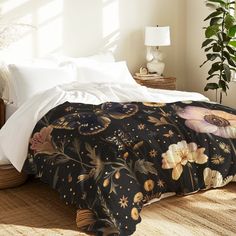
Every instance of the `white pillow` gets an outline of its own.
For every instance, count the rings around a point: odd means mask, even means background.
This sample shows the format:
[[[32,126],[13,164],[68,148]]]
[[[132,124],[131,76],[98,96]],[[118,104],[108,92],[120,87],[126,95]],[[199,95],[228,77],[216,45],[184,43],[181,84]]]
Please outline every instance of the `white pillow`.
[[[16,97],[15,90],[13,86],[12,82],[10,79],[10,73],[8,67],[11,64],[23,64],[29,66],[40,66],[44,67],[55,66],[59,66],[54,61],[46,59],[34,58],[24,59],[20,61],[17,59],[9,58],[11,59],[2,60],[0,63],[0,87],[1,85],[0,93],[2,98],[9,103],[13,103],[13,101],[16,101]]]
[[[76,80],[75,71],[72,65],[68,65],[64,67],[45,67],[34,65],[22,65],[12,64],[8,66],[10,73],[10,83],[14,86],[12,86],[15,91],[16,96],[13,102],[18,108],[27,100],[37,93],[51,88],[58,85],[72,82]]]
[[[127,67],[127,65],[125,61],[116,62],[110,63],[88,62],[82,62],[77,61],[76,65],[77,71],[77,79],[79,83],[106,83],[127,84],[132,84],[136,85],[136,83],[129,71]]]

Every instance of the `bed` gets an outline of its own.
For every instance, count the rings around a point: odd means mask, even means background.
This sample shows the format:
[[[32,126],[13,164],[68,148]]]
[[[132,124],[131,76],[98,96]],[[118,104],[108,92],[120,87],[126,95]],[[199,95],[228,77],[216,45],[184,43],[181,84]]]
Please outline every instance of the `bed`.
[[[17,95],[20,106],[0,131],[0,147],[2,152],[18,170],[36,176],[59,192],[61,198],[68,204],[73,204],[77,210],[77,225],[80,230],[95,233],[99,235],[131,235],[135,230],[137,224],[141,222],[140,213],[143,206],[164,197],[176,194],[184,195],[211,188],[221,187],[232,181],[236,181],[236,110],[211,102],[201,94],[176,91],[149,89],[134,83],[124,63],[107,62],[102,64],[83,62],[81,67],[81,60],[76,68],[76,78],[66,84],[60,83],[46,90],[41,91],[27,97],[26,90],[20,91]],[[18,81],[18,86],[22,86],[25,76]],[[99,72],[101,75],[98,84],[98,76]],[[17,66],[18,73],[21,67]],[[10,147],[14,142],[14,148]]]

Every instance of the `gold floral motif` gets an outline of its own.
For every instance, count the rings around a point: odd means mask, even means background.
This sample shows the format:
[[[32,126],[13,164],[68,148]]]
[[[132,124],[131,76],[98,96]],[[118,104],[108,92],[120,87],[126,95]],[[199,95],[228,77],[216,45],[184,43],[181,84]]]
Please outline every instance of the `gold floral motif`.
[[[74,180],[73,179],[71,175],[70,173],[68,176],[68,183],[70,183]]]
[[[148,118],[148,122],[152,123],[156,126],[160,126],[163,125],[168,124],[167,120],[163,117],[162,117],[159,119],[155,118],[157,117],[149,116]]]
[[[140,130],[144,130],[145,128],[145,124],[142,124],[142,123],[138,125],[138,129]]]
[[[220,148],[226,153],[230,153],[231,152],[231,148],[230,145],[225,144],[224,142],[220,142],[219,145]]]
[[[148,192],[152,191],[154,188],[154,181],[151,179],[147,180],[146,180],[144,184],[144,189]]]
[[[213,187],[215,188],[216,187],[221,187],[223,184],[223,179],[222,175],[219,171],[210,169],[211,168],[205,168],[203,172],[204,180],[205,185],[206,189]]]
[[[144,102],[143,105],[150,107],[164,107],[166,104],[165,103],[151,102]]]
[[[165,184],[166,183],[162,180],[158,180],[157,184],[160,188],[164,188]]]
[[[128,158],[129,154],[130,153],[126,152],[123,154],[123,158],[126,159]]]
[[[152,149],[149,153],[149,156],[153,158],[157,156],[158,153],[157,152],[154,148],[153,151]]]
[[[167,133],[162,136],[169,138],[173,137],[174,133],[172,130],[169,130],[168,133]]]
[[[115,178],[118,179],[120,178],[120,171],[117,171],[115,174]]]
[[[128,205],[128,197],[125,197],[123,194],[122,199],[121,197],[119,203],[121,208],[126,208]]]
[[[135,194],[134,198],[133,202],[134,200],[134,203],[139,203],[143,200],[143,196],[142,192],[139,192]]]
[[[172,178],[177,181],[180,177],[183,171],[183,166],[184,166],[189,162],[194,162],[198,164],[203,164],[207,162],[208,158],[204,153],[205,149],[206,148],[198,148],[196,143],[192,142],[193,143],[188,143],[184,140],[181,141],[176,144],[174,144],[170,145],[167,152],[162,154],[163,159],[162,160],[162,168],[165,169],[173,169],[172,172]]]
[[[131,216],[133,220],[137,221],[139,218],[139,213],[137,208],[132,208],[131,212]]]
[[[110,183],[109,179],[105,179],[103,183],[103,187],[106,188],[109,184]]]
[[[225,158],[220,155],[217,154],[215,155],[211,158],[211,162],[216,165],[219,165],[224,163]]]

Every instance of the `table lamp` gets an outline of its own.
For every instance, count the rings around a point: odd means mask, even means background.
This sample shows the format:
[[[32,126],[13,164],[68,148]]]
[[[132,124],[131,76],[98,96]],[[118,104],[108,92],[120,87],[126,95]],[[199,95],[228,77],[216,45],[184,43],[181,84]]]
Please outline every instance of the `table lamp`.
[[[156,26],[158,27],[146,27],[145,30],[145,44],[147,47],[147,52],[146,56],[147,64],[147,68],[149,73],[157,74],[158,75],[162,77],[165,66],[164,62],[162,62],[163,56],[159,49],[160,46],[169,46],[170,44],[170,30],[169,26],[164,27],[160,27]]]

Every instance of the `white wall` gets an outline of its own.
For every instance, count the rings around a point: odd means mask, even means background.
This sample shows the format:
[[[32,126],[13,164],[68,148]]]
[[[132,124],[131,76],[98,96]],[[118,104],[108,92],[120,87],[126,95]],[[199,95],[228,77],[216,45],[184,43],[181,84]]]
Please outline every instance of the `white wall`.
[[[139,67],[145,65],[144,30],[145,26],[154,26],[157,24],[161,26],[169,25],[171,28],[171,36],[172,46],[161,48],[166,54],[166,66],[165,75],[178,77],[178,89],[184,89],[185,77],[185,18],[185,0],[173,0],[169,1],[163,0],[0,0],[0,12],[2,16],[2,22],[12,21],[18,21],[35,25],[37,29],[27,29],[21,40],[11,46],[11,52],[16,56],[22,57],[43,56],[50,53],[60,52],[72,56],[87,56],[102,51],[109,50],[113,50],[117,60],[127,60],[131,72],[137,71]]]
[[[190,91],[197,91],[203,93],[211,99],[215,101],[215,92],[208,92],[204,93],[203,90],[207,82],[206,79],[209,66],[205,66],[201,68],[199,66],[205,59],[205,55],[204,50],[201,50],[201,45],[204,40],[204,31],[202,27],[208,25],[202,21],[209,15],[210,11],[205,5],[205,0],[186,0],[187,7],[187,15],[186,19],[187,25],[187,37],[186,60],[186,64],[187,72],[186,81],[187,89]],[[228,92],[228,96],[223,96],[223,104],[236,108],[236,83],[231,81],[230,86],[230,91]]]

